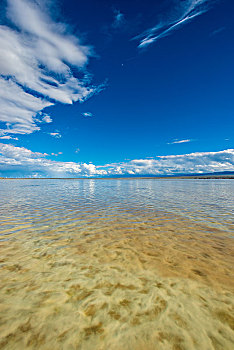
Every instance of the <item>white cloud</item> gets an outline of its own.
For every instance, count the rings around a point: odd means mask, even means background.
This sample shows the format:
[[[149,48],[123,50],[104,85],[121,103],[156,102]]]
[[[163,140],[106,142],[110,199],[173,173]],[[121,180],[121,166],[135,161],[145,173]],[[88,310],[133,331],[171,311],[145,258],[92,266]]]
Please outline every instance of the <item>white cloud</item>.
[[[18,138],[17,137],[13,137],[9,135],[4,135],[6,136],[0,136],[0,139],[11,140],[9,139],[14,140],[18,140]]]
[[[4,144],[0,143],[0,154],[10,160],[11,159],[14,161],[23,161],[29,159],[38,159],[47,156],[47,154],[46,153],[34,152],[23,147],[17,147],[10,144]]]
[[[34,120],[39,110],[40,110],[53,104],[52,103],[41,98],[36,97],[31,94],[27,93],[19,86],[11,80],[5,80],[0,78],[0,121],[5,122],[7,127],[7,130],[0,130],[0,135],[12,133],[24,134],[28,134],[34,131],[39,129]]]
[[[0,173],[3,177],[5,173],[9,171],[13,174],[19,174],[33,177],[31,176],[60,177],[70,177],[84,176],[105,175],[108,173],[102,169],[98,169],[95,165],[91,163],[87,164],[86,163],[64,162],[55,161],[47,159],[48,154],[37,152],[33,152],[22,147],[16,147],[12,145],[0,143]]]
[[[227,150],[216,152],[199,152],[187,154],[177,155],[160,156],[149,159],[136,159],[121,163],[114,163],[101,166],[101,168],[107,170],[108,174],[119,175],[127,174],[132,175],[167,175],[185,173],[191,174],[194,173],[210,172],[225,171],[234,171],[234,149],[227,149]]]
[[[92,117],[93,115],[93,113],[89,112],[85,112],[81,114],[85,117]]]
[[[63,152],[59,152],[57,153],[51,153],[51,155],[56,156],[56,157],[63,154]]]
[[[62,137],[60,133],[58,132],[50,132],[52,133],[47,133],[53,137],[57,138],[61,138]]]
[[[89,83],[85,69],[88,59],[92,52],[91,47],[82,45],[79,39],[69,33],[68,27],[64,24],[54,22],[36,1],[22,0],[7,0],[7,16],[13,26],[0,25],[0,72],[1,76],[0,81],[0,121],[6,123],[6,129],[1,130],[1,134],[15,133],[26,134],[40,129],[36,123],[38,121],[36,117],[39,112],[57,102],[69,104],[78,101],[82,102],[99,90],[87,85]],[[71,67],[77,67],[80,73],[83,73],[83,78],[79,79],[75,77]],[[46,122],[50,122],[49,116],[43,120]]]
[[[193,141],[190,139],[184,139],[182,140],[175,140],[169,143],[166,144],[176,144],[187,143]]]
[[[51,117],[48,115],[46,115],[42,117],[42,121],[44,121],[46,123],[51,123],[53,121]]]
[[[135,37],[134,39],[140,39],[140,44],[137,46],[140,48],[144,48],[162,38],[171,34],[176,30],[196,17],[208,11],[210,5],[214,3],[217,0],[183,0],[185,1],[174,2],[172,1],[173,8],[171,12],[166,14],[165,18],[160,21],[157,25],[147,30],[141,34]]]
[[[13,176],[18,173],[21,176],[31,176],[38,174],[48,177],[75,177],[125,175],[168,175],[185,173],[189,174],[196,173],[226,171],[234,171],[234,149],[229,149],[217,152],[199,152],[187,154],[177,155],[160,156],[149,159],[136,159],[120,163],[115,163],[102,165],[97,166],[91,163],[83,163],[51,161],[46,153],[34,152],[22,147],[18,147],[8,144],[4,144],[0,143],[0,175],[5,177],[9,173]],[[62,154],[60,152],[54,155]]]

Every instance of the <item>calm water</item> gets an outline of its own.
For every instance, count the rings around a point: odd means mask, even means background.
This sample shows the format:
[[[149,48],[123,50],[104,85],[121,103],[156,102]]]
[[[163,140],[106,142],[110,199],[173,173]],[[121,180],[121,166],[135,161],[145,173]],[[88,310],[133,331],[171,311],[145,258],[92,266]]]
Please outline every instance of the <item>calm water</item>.
[[[33,229],[43,227],[46,223],[57,227],[69,218],[76,220],[78,225],[82,224],[82,220],[88,221],[96,217],[110,218],[115,217],[122,219],[132,211],[133,218],[140,212],[153,213],[157,215],[170,213],[198,221],[202,221],[212,226],[220,226],[231,233],[234,221],[234,180],[152,180],[147,179],[143,180],[18,180],[0,181],[0,206],[1,224],[5,234],[9,235],[20,228],[22,221],[33,225]]]
[[[106,350],[132,350],[145,349],[149,350],[232,349],[234,340],[233,295],[233,264],[234,180],[153,180],[147,179],[119,180],[0,180],[0,349],[36,349],[87,350],[91,349]]]

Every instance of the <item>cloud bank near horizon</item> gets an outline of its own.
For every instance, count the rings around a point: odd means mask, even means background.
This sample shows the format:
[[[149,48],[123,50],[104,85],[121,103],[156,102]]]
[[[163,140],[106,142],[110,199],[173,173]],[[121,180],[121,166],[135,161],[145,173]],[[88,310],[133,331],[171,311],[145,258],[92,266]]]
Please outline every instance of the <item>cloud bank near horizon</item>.
[[[140,39],[139,48],[145,48],[162,38],[171,35],[174,31],[178,29],[195,18],[201,15],[209,10],[213,3],[218,0],[185,0],[180,2],[176,1],[172,1],[172,9],[165,17],[160,19],[158,23],[155,26],[148,29],[133,39]]]
[[[86,66],[89,58],[92,54],[92,48],[86,45],[82,45],[80,39],[70,33],[70,29],[66,24],[54,22],[38,2],[26,0],[7,0],[6,14],[7,24],[0,24],[0,120],[6,128],[0,129],[0,135],[19,134],[29,134],[40,129],[39,123],[52,121],[48,115],[42,110],[57,103],[70,104],[77,101],[82,102],[99,91],[100,87],[95,88],[91,84],[89,75],[86,71]],[[74,67],[78,73],[74,75]]]
[[[159,156],[148,159],[136,159],[124,162],[101,165],[97,166],[91,163],[80,163],[56,161],[48,159],[49,155],[45,153],[33,152],[23,147],[17,147],[13,145],[0,143],[0,176],[5,177],[16,177],[22,174],[26,177],[90,177],[122,175],[138,176],[143,175],[171,175],[185,173],[189,174],[196,173],[230,171],[234,171],[234,148],[216,152],[197,152],[188,154]]]

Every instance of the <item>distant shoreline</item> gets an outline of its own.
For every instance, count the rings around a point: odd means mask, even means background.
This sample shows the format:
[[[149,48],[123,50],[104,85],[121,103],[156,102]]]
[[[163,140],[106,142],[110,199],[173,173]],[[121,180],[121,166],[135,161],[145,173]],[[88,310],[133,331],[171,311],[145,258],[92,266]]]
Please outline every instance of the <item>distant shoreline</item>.
[[[8,178],[0,177],[0,180],[141,180],[148,179],[159,180],[163,179],[168,180],[175,179],[234,179],[234,175],[188,175],[186,176],[151,176],[153,177],[148,176],[144,177],[88,177],[68,178],[29,178],[31,177],[25,178]]]

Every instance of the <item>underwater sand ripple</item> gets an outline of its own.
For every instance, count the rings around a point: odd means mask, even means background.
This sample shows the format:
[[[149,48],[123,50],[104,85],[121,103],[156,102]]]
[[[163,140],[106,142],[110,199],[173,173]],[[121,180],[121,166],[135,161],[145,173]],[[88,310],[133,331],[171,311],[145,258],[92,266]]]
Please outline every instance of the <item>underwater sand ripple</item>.
[[[80,229],[70,221],[64,223],[63,230],[47,229],[43,235],[37,236],[26,228],[10,242],[1,242],[0,297],[0,348],[6,350],[26,349],[101,350],[149,350],[232,349],[234,341],[233,294],[232,274],[233,254],[233,244],[226,232],[169,216],[158,219],[148,215],[134,219],[134,224],[125,218],[124,223],[114,219],[107,223],[99,218]]]

